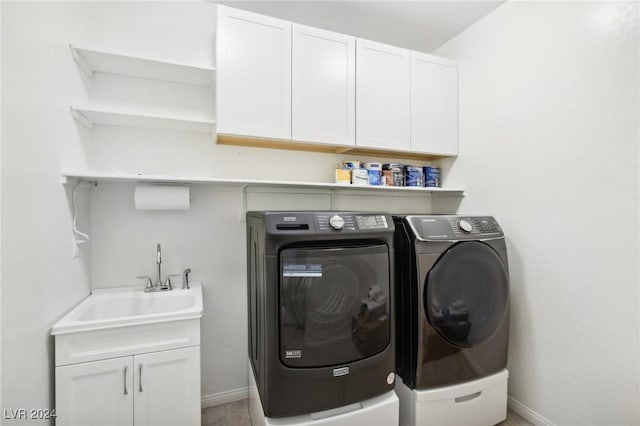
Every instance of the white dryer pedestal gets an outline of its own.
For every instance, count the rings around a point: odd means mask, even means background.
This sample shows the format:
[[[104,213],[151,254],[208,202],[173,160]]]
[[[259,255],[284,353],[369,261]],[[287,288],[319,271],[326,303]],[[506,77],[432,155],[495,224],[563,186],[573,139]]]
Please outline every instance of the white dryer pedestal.
[[[465,383],[426,390],[412,390],[403,383],[400,377],[396,377],[396,389],[400,402],[400,426],[434,425],[441,426],[492,426],[506,419],[507,409],[507,389],[508,371],[505,369],[499,373],[486,377]]]
[[[249,408],[252,426],[360,426],[364,425],[371,426],[397,426],[399,417],[399,401],[394,391],[354,404],[320,412],[304,415],[281,418],[265,418],[251,367],[249,373],[250,382],[249,387]]]

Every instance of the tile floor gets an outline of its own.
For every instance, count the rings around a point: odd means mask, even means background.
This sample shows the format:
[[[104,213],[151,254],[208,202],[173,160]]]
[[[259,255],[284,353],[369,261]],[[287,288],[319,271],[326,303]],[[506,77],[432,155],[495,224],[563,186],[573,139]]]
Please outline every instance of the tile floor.
[[[251,423],[248,410],[248,399],[237,401],[226,404],[208,408],[202,410],[202,426],[251,426]],[[504,422],[500,423],[499,426],[531,426],[532,424],[513,412],[509,410],[507,418]]]

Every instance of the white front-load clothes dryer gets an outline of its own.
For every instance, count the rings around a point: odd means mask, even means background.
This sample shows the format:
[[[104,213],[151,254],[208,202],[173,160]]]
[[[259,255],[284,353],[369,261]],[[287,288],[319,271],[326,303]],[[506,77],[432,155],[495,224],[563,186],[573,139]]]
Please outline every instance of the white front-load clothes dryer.
[[[488,216],[420,215],[394,216],[395,231],[394,242],[396,257],[396,337],[397,347],[396,370],[398,374],[396,391],[400,399],[400,425],[456,425],[491,426],[506,419],[507,387],[507,360],[509,325],[509,278],[507,252],[504,235],[496,220]]]
[[[391,214],[370,212],[301,211],[247,212],[248,352],[250,364],[250,403],[254,425],[338,426],[361,425],[393,426],[398,424],[398,400],[394,392],[395,370],[395,328],[393,307],[394,253],[393,248],[394,228]]]

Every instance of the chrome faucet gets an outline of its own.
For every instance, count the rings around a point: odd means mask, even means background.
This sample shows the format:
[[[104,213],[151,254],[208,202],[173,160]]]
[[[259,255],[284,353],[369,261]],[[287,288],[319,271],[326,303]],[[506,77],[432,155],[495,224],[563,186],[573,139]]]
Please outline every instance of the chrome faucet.
[[[162,289],[165,290],[173,290],[174,287],[173,286],[171,280],[174,277],[180,277],[180,274],[169,274],[166,278],[165,284],[164,284]]]
[[[145,292],[151,291],[150,289],[154,288],[151,277],[146,275],[142,275],[144,276],[138,276],[135,278],[141,279],[145,279],[146,281]]]
[[[157,278],[154,285],[152,283],[152,279],[148,276],[138,276],[137,278],[146,280],[146,285],[145,292],[153,292],[167,290],[173,290],[173,286],[170,278],[181,276],[178,274],[171,274],[167,276],[164,285],[162,279],[161,265],[162,263],[161,246],[158,242],[157,247],[157,255],[156,259],[157,269]]]
[[[189,274],[191,273],[191,269],[189,268],[188,268],[184,270],[183,275],[183,284],[182,289],[190,289],[189,282]]]
[[[157,279],[155,285],[157,287],[162,287],[161,262],[162,264],[161,247],[160,243],[158,243],[157,246],[157,262],[156,260],[157,266]]]

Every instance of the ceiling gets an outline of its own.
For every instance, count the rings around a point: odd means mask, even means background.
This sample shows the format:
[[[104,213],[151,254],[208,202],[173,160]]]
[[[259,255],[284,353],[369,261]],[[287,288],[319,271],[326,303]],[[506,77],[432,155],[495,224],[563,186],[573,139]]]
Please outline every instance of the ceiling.
[[[311,26],[429,53],[477,21],[503,3],[505,1],[459,1],[455,0],[441,1],[303,1],[237,1],[213,1],[218,3]]]

